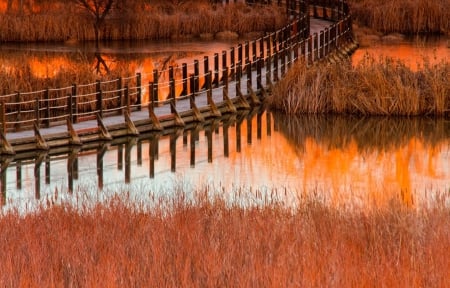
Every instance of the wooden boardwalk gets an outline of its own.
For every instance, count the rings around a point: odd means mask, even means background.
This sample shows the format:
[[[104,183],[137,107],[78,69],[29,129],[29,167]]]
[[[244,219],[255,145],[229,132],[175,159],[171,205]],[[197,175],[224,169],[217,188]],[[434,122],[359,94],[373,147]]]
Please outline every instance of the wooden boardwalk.
[[[34,125],[34,129],[5,131],[0,134],[0,154],[11,155],[23,153],[34,155],[36,150],[46,150],[70,151],[74,145],[80,146],[97,141],[110,141],[118,137],[136,136],[143,133],[160,132],[176,127],[184,127],[189,123],[202,122],[209,118],[216,118],[226,114],[232,114],[241,109],[247,109],[261,104],[272,88],[272,83],[281,78],[294,63],[300,59],[310,63],[323,59],[332,54],[339,54],[340,49],[352,49],[356,48],[350,38],[351,28],[351,20],[346,18],[337,20],[308,17],[309,23],[309,37],[305,34],[301,39],[295,35],[287,38],[278,43],[278,35],[286,35],[285,30],[280,34],[270,35],[267,42],[262,40],[255,51],[253,47],[253,57],[251,62],[249,52],[245,51],[246,58],[243,65],[239,62],[229,69],[218,71],[216,62],[215,69],[208,73],[205,66],[205,73],[202,80],[204,85],[202,89],[190,89],[190,94],[180,95],[175,95],[175,79],[170,89],[170,93],[166,99],[151,102],[152,95],[147,102],[130,105],[129,101],[117,111],[113,113],[97,113],[90,120],[72,121],[72,117],[66,117],[68,121],[59,121],[45,127]],[[288,34],[292,35],[294,30],[298,30],[298,26],[289,26]],[[255,55],[265,54],[262,50],[272,51],[261,58],[255,58]],[[321,17],[327,16],[326,8],[321,9]],[[317,14],[316,7],[310,11],[312,15]],[[238,48],[243,56],[242,45]],[[143,85],[137,85],[140,92]],[[333,14],[335,10],[330,10],[329,14]],[[217,78],[222,73],[221,81]],[[223,68],[228,63],[224,61]],[[191,82],[190,85],[199,85]],[[249,49],[247,43],[245,50]]]

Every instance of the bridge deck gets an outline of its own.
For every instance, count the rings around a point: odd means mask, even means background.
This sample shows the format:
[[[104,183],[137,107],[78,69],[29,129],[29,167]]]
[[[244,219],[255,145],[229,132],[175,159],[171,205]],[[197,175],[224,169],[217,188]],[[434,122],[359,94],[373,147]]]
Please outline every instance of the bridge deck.
[[[36,133],[32,130],[25,130],[27,131],[9,132],[5,135],[7,140],[14,142],[20,139],[34,138]],[[333,22],[319,19],[311,18],[310,25],[310,34],[318,33],[331,25]],[[67,133],[68,129],[66,125],[60,125],[47,128],[41,128],[40,133],[44,138],[61,133]],[[79,131],[92,129],[96,129],[98,126],[97,120],[94,119],[73,124],[75,131]],[[116,116],[108,116],[103,118],[103,122],[107,128],[116,125],[124,123],[124,115],[118,115]],[[140,111],[133,111],[130,116],[130,117],[133,122],[150,118],[149,117],[149,112],[145,107]],[[159,107],[154,107],[154,112],[157,117],[161,118],[172,114],[170,106],[166,104]],[[209,106],[207,102],[207,93],[201,90],[195,99],[196,106],[200,109],[205,106]],[[176,108],[179,113],[191,110],[189,99],[176,100]],[[223,102],[223,86],[221,86],[212,90],[212,98],[215,103]],[[239,86],[236,81],[230,81],[228,93],[231,99],[236,97],[236,90]],[[240,83],[240,88],[243,94],[247,94],[247,78],[244,70]],[[266,72],[266,67],[264,66],[261,71],[261,77],[263,88],[267,85],[265,76]],[[252,88],[255,92],[257,89],[256,73],[252,73]]]

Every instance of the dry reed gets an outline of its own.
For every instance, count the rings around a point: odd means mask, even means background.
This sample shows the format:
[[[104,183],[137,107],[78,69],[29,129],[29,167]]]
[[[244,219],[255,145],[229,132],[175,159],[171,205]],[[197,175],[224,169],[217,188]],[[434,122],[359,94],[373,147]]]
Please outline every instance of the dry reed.
[[[349,0],[350,8],[351,12],[357,23],[363,26],[367,26],[384,33],[391,33],[396,32],[408,34],[427,33],[439,33],[448,34],[450,31],[450,10],[447,8],[450,7],[450,0],[397,0],[393,1],[389,0],[374,1],[370,0]]]
[[[249,7],[241,3],[232,4],[225,6],[208,4],[207,1],[166,1],[166,4],[157,3],[152,6],[146,6],[134,11],[125,11],[119,15],[111,15],[102,27],[99,35],[103,40],[146,39],[167,39],[192,35],[197,36],[203,33],[210,33],[214,34],[223,31],[232,31],[241,35],[245,33],[256,31],[274,31],[286,24],[285,10],[274,6],[261,6]],[[72,5],[65,3],[65,5],[56,5],[51,8],[32,13],[28,15],[4,14],[0,16],[0,42],[69,41],[86,41],[95,39],[92,23],[82,10]],[[169,2],[179,2],[182,4],[175,4]]]
[[[450,259],[447,252],[450,245],[450,210],[444,205],[418,209],[409,209],[394,201],[387,207],[366,211],[344,211],[325,206],[316,201],[309,201],[290,211],[275,203],[262,207],[241,208],[237,205],[229,205],[220,199],[191,203],[176,201],[170,203],[171,210],[159,207],[147,211],[141,207],[114,198],[108,204],[99,204],[91,208],[76,209],[70,206],[55,206],[24,215],[12,211],[0,217],[0,286],[6,287],[218,287],[446,287],[450,271]]]
[[[330,113],[364,115],[390,115],[407,116],[430,115],[441,116],[450,115],[450,84],[448,80],[450,73],[450,63],[445,60],[434,64],[424,59],[424,63],[417,71],[413,71],[400,61],[388,57],[377,59],[367,55],[364,60],[354,67],[349,63],[341,63],[324,65],[320,64],[309,67],[301,63],[290,69],[284,78],[276,85],[273,95],[268,100],[269,105],[275,109],[282,110],[289,114],[314,113]]]

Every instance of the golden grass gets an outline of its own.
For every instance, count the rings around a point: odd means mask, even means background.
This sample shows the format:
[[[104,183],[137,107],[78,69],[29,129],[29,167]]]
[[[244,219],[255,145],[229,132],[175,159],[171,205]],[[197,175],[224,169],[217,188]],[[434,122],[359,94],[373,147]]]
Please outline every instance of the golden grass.
[[[101,29],[100,36],[102,40],[147,39],[168,39],[192,35],[197,36],[203,33],[215,33],[223,31],[232,31],[241,35],[253,31],[274,31],[286,24],[285,10],[274,6],[256,6],[251,8],[241,3],[231,4],[227,6],[211,5],[202,1],[166,1],[164,5],[160,3],[133,11],[123,12],[120,16],[116,15],[109,18]],[[44,10],[28,15],[2,14],[0,18],[0,42],[69,41],[86,41],[95,39],[92,23],[85,15],[83,11],[67,3],[62,6],[57,5],[51,9]],[[183,4],[174,3],[179,2]]]
[[[17,211],[0,215],[0,286],[6,287],[239,287],[445,287],[450,273],[450,259],[447,252],[450,245],[450,210],[443,205],[419,209],[409,209],[394,201],[387,207],[366,211],[344,211],[325,206],[316,201],[309,201],[292,210],[273,203],[263,207],[243,208],[237,205],[228,205],[221,199],[210,201],[204,199],[191,203],[179,199],[169,203],[172,209],[163,208],[164,204],[149,211],[120,199],[113,199],[108,203],[77,209],[67,205],[55,206],[21,216]]]
[[[357,23],[363,26],[367,26],[379,31],[386,33],[398,32],[407,34],[426,33],[441,33],[448,34],[450,31],[450,12],[448,8],[450,5],[450,0],[392,0],[380,0],[376,1],[370,0],[349,0],[350,10]]]
[[[364,115],[390,115],[407,116],[430,115],[441,116],[450,115],[450,84],[448,80],[450,73],[450,63],[444,60],[438,63],[432,64],[424,58],[424,64],[419,67],[418,71],[413,71],[400,61],[387,57],[378,59],[368,56],[355,67],[349,63],[323,64],[307,67],[304,63],[300,63],[288,71],[285,77],[276,86],[272,96],[268,100],[269,105],[275,109],[281,110],[289,114],[314,113],[330,113]]]

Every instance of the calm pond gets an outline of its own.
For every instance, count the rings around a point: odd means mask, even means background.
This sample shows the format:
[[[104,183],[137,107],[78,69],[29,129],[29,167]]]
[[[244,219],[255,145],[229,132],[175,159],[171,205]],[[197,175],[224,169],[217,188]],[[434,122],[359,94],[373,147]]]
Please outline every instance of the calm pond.
[[[45,156],[30,160],[3,162],[1,185],[3,209],[33,205],[39,202],[60,201],[67,199],[103,199],[103,194],[119,192],[139,198],[175,195],[175,191],[193,191],[207,187],[211,192],[223,194],[231,199],[243,194],[252,197],[256,203],[272,199],[294,202],[312,194],[330,204],[339,206],[358,205],[382,205],[397,197],[407,205],[425,205],[441,197],[450,200],[450,119],[414,118],[360,118],[329,116],[305,116],[292,118],[260,109],[183,131],[177,131],[171,135],[143,135],[138,139],[129,139],[83,151],[75,151],[74,155]],[[102,56],[110,66],[117,61],[126,61],[139,72],[148,73],[169,63],[176,65],[227,49],[236,43],[229,42],[187,42],[183,43],[142,43],[138,45],[117,44],[102,48]],[[8,64],[8,59],[25,56],[35,69],[35,73],[45,78],[62,65],[76,65],[76,54],[93,55],[94,50],[91,46],[44,45],[4,46],[0,48],[3,70]],[[380,54],[406,59],[412,63],[422,55],[449,59],[449,49],[444,41],[421,44],[405,41],[397,44],[357,50],[353,58],[356,63],[365,53]]]

